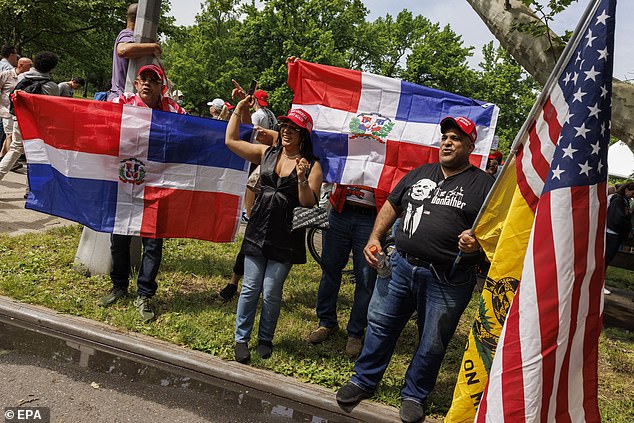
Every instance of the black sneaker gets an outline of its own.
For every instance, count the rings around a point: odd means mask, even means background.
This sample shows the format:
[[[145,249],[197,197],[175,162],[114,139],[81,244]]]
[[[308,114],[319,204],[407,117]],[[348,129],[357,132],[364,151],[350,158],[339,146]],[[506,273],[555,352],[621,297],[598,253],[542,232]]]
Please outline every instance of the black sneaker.
[[[417,423],[423,421],[425,417],[425,412],[422,404],[410,399],[406,399],[401,402],[401,406],[399,414],[402,422],[407,423]]]
[[[349,382],[338,390],[336,395],[336,399],[339,404],[344,406],[357,405],[361,400],[369,398],[374,394],[363,389],[351,382]]]
[[[220,297],[225,301],[227,302],[232,300],[235,295],[237,291],[237,284],[229,283],[219,292]]]
[[[23,168],[23,164],[18,162],[17,162],[11,167],[10,171],[15,172],[20,169]]]
[[[268,341],[264,341],[260,340],[256,349],[256,351],[261,358],[263,359],[267,359],[271,356],[272,352],[272,343]]]
[[[108,293],[104,296],[100,298],[99,303],[101,306],[105,307],[110,305],[119,299],[127,296],[127,291],[119,287],[112,287]]]
[[[234,349],[234,356],[236,361],[244,364],[250,362],[250,352],[248,347],[248,343],[244,342],[236,342]]]

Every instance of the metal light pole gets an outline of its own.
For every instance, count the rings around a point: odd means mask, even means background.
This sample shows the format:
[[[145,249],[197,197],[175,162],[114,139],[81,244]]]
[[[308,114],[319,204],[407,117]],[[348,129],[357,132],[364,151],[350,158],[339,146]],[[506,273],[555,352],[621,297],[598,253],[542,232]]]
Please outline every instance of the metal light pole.
[[[139,0],[138,5],[134,34],[135,42],[140,43],[148,43],[157,41],[157,31],[160,14],[161,4],[161,0]],[[151,63],[155,59],[151,56],[138,58],[129,60],[125,90],[127,92],[134,92],[134,80],[139,69],[144,65]]]

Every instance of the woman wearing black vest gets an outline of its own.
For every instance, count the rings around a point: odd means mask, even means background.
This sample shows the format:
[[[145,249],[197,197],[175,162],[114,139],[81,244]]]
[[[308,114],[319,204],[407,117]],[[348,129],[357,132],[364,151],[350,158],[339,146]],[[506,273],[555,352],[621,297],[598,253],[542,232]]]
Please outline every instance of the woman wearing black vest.
[[[234,353],[236,361],[243,363],[249,362],[250,356],[248,344],[253,327],[258,302],[261,293],[263,298],[258,335],[257,353],[263,358],[271,357],[272,341],[280,311],[283,285],[292,265],[306,262],[304,229],[291,232],[293,211],[296,206],[312,207],[317,201],[322,180],[322,169],[313,154],[311,141],[312,117],[302,109],[291,109],[287,116],[280,116],[279,132],[274,134],[274,145],[253,144],[239,139],[241,116],[248,114],[250,105],[254,100],[251,95],[239,102],[228,124],[225,141],[228,148],[244,159],[260,165],[261,194],[257,198],[246,229],[242,249],[245,255],[245,273],[237,309]]]

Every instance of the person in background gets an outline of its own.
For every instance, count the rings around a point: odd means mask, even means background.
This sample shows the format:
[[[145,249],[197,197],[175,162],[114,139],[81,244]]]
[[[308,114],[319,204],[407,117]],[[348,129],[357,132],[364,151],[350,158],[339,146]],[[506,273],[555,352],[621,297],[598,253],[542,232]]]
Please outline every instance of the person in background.
[[[374,189],[362,186],[335,185],[329,200],[332,205],[329,215],[329,230],[323,232],[323,246],[321,260],[322,274],[317,297],[316,312],[319,322],[319,327],[309,334],[309,342],[315,344],[322,343],[338,330],[337,301],[342,279],[342,271],[349,259],[349,253],[353,252],[353,267],[355,278],[355,286],[354,299],[347,327],[348,338],[345,350],[348,356],[355,358],[361,353],[362,341],[367,323],[367,311],[376,280],[376,272],[364,258],[363,250],[371,234],[376,215],[376,205],[374,195]]]
[[[212,118],[215,119],[221,120],[220,116],[223,110],[226,106],[225,105],[225,101],[220,98],[216,98],[206,104],[211,107],[209,107],[209,112]]]
[[[606,240],[605,265],[606,269],[615,257],[621,244],[626,240],[632,231],[632,225],[631,221],[632,215],[632,210],[630,207],[630,202],[634,196],[634,181],[629,181],[617,186],[616,192],[610,197],[608,206],[607,215]],[[606,295],[610,293],[605,291]]]
[[[118,98],[123,93],[125,89],[129,60],[142,57],[153,56],[157,58],[160,57],[162,50],[159,42],[143,43],[134,43],[134,33],[138,4],[134,3],[127,8],[126,23],[126,28],[119,32],[114,44],[111,87],[108,96],[108,101]]]
[[[48,51],[44,51],[36,54],[33,60],[33,64],[29,71],[21,73],[24,77],[16,85],[17,88],[24,84],[39,84],[41,94],[46,95],[59,96],[59,89],[57,84],[51,80],[51,73],[58,63],[58,56],[54,53]],[[11,144],[7,153],[0,162],[0,179],[1,181],[13,167],[24,152],[23,141],[17,120],[13,115],[13,131]],[[26,199],[29,191],[28,186],[24,198]]]
[[[10,100],[9,96],[13,91],[15,87],[24,74],[29,71],[32,65],[31,59],[23,57],[18,60],[17,68],[0,72],[0,116],[2,120],[3,129],[6,136],[0,155],[3,157],[8,151],[11,143],[14,124],[13,116],[9,113]],[[11,170],[15,170],[23,166],[19,163],[15,163]]]
[[[123,104],[149,108],[181,114],[187,114],[173,99],[162,96],[165,78],[162,69],[156,65],[147,65],[141,67],[135,80],[135,86],[137,93],[124,93],[118,98],[114,102]],[[158,287],[156,280],[162,258],[162,252],[163,240],[151,238],[142,237],[143,253],[137,279],[137,296],[133,303],[142,321],[147,322],[155,319],[155,312],[151,304],[151,299],[155,294]],[[110,274],[112,282],[112,287],[108,293],[99,300],[100,305],[105,307],[128,295],[130,268],[130,244],[133,236],[112,234],[111,241],[112,270]]]
[[[75,90],[79,89],[85,85],[85,80],[80,77],[73,77],[70,81],[64,82],[59,83],[58,85],[60,93],[60,96],[65,97],[73,97]]]
[[[318,200],[322,177],[321,166],[313,155],[311,139],[312,117],[302,109],[293,109],[285,116],[279,118],[282,124],[272,146],[240,140],[240,120],[249,118],[249,110],[254,100],[250,95],[239,102],[227,126],[225,142],[228,148],[244,159],[260,165],[261,192],[254,206],[252,216],[247,225],[241,250],[245,254],[244,265],[244,280],[237,307],[234,354],[237,362],[245,363],[250,360],[249,344],[260,294],[263,298],[259,324],[257,353],[263,358],[269,358],[272,352],[272,343],[281,307],[283,285],[292,265],[306,262],[305,229],[292,231],[292,210],[297,206],[312,207]]]
[[[3,45],[0,51],[2,58],[0,61],[0,72],[10,70],[17,66],[18,62],[17,52],[15,46],[11,45]]]
[[[379,262],[371,250],[382,251],[380,240],[399,215],[404,214],[396,233],[395,242],[396,251],[390,256],[391,276],[377,279],[368,310],[368,324],[362,351],[354,366],[354,374],[348,383],[338,390],[336,398],[341,407],[348,408],[373,395],[386,370],[400,334],[412,314],[416,311],[419,342],[406,373],[401,395],[400,418],[405,423],[421,422],[425,416],[423,405],[434,387],[447,346],[470,299],[476,280],[476,267],[483,257],[479,244],[470,231],[477,215],[494,181],[488,174],[470,164],[469,157],[475,146],[477,136],[476,125],[466,117],[446,117],[440,123],[442,136],[439,147],[439,163],[427,164],[417,167],[403,177],[391,193],[379,213],[364,252],[366,259],[371,266],[376,267]],[[460,264],[453,266],[459,251],[463,252]]]

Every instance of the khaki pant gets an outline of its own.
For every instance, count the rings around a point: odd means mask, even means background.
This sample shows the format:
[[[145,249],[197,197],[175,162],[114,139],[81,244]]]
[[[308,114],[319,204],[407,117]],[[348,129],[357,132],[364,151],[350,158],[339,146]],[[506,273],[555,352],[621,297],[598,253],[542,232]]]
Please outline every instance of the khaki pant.
[[[7,153],[0,162],[0,179],[1,181],[10,170],[24,152],[23,141],[17,120],[14,125],[11,143],[9,149]]]

